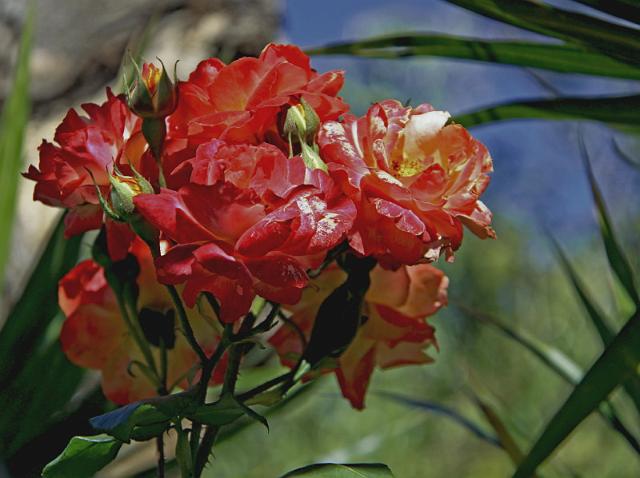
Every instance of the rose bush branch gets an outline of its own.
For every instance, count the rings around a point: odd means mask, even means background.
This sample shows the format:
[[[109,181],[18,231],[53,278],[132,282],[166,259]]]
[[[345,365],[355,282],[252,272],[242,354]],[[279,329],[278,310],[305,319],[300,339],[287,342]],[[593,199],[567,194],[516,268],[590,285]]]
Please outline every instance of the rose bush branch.
[[[219,430],[245,415],[266,425],[266,420],[249,406],[280,402],[298,382],[333,373],[344,396],[355,409],[362,409],[373,370],[434,361],[427,351],[436,348],[435,330],[426,319],[447,304],[448,278],[432,264],[441,257],[450,261],[462,243],[464,228],[481,238],[495,237],[489,210],[479,199],[488,185],[493,162],[486,148],[445,113],[425,104],[412,108],[390,99],[373,104],[363,117],[355,117],[339,94],[344,78],[344,71],[317,72],[297,46],[271,44],[256,58],[243,58],[227,65],[215,58],[203,60],[185,81],[171,80],[164,66],[136,65],[136,76],[126,97],[107,90],[106,103],[83,105],[85,116],[70,109],[51,142],[41,144],[39,167],[31,166],[25,175],[36,182],[35,199],[66,210],[65,232],[68,237],[98,228],[101,255],[77,265],[60,283],[59,304],[66,317],[61,333],[62,348],[73,363],[101,371],[104,395],[123,407],[92,419],[92,425],[115,441],[102,441],[107,457],[128,441],[156,439],[160,453],[163,434],[173,428],[178,436],[176,454],[183,476],[200,476],[209,459]],[[237,394],[236,385],[243,360],[258,342],[271,348],[288,371]],[[211,387],[219,387],[216,400],[207,400]],[[164,457],[159,453],[158,471],[162,473]]]

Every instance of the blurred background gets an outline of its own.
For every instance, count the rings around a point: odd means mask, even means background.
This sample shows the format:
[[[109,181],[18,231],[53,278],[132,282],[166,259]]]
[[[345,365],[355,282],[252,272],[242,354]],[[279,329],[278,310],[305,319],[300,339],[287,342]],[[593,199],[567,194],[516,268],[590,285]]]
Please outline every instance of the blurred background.
[[[587,294],[616,331],[634,309],[609,269],[583,157],[588,155],[619,241],[634,270],[640,268],[640,156],[637,139],[624,128],[593,121],[538,119],[488,122],[470,129],[492,152],[495,170],[484,201],[494,213],[498,241],[480,241],[468,234],[454,264],[440,264],[451,279],[449,307],[432,319],[440,345],[433,364],[375,373],[364,412],[352,411],[330,376],[270,418],[270,434],[259,426],[247,426],[220,442],[208,472],[212,478],[273,477],[310,462],[385,462],[398,477],[506,477],[514,470],[510,456],[497,443],[490,415],[500,416],[519,448],[527,450],[572,389],[571,384],[489,321],[496,320],[526,336],[580,370],[586,370],[603,350],[600,339],[549,239],[555,237],[567,255]],[[178,75],[183,79],[205,57],[218,56],[227,61],[258,52],[269,40],[294,43],[306,48],[400,32],[429,32],[483,39],[559,41],[492,20],[441,0],[382,1],[172,0],[36,0],[33,44],[30,60],[32,106],[23,149],[23,170],[36,159],[41,138],[50,138],[68,108],[89,101],[102,102],[105,85],[117,86],[120,61],[126,48],[140,48],[148,60],[160,56],[168,65],[179,58]],[[430,103],[456,117],[494,104],[565,96],[592,97],[640,94],[639,81],[554,72],[524,67],[431,57],[378,59],[339,55],[313,55],[312,65],[320,71],[339,68],[347,71],[343,96],[356,114],[363,114],[372,102],[387,98]],[[94,383],[84,377],[62,413],[40,420],[41,426],[14,443],[16,430],[0,433],[0,477],[37,476],[42,466],[58,454],[71,434],[91,433],[83,418],[103,406]],[[640,477],[640,461],[632,446],[597,413],[582,423],[549,463],[543,476]],[[16,210],[0,310],[0,324],[17,300],[59,211],[32,201],[33,184],[19,178]],[[0,0],[0,96],[5,99],[11,87],[28,2],[21,0]],[[122,450],[120,459],[100,476],[132,476],[153,466],[153,450],[139,446]],[[640,417],[621,389],[610,398],[632,434],[640,433]],[[625,22],[572,1],[547,1],[555,6],[630,26]],[[277,367],[274,362],[254,374],[269,373]]]

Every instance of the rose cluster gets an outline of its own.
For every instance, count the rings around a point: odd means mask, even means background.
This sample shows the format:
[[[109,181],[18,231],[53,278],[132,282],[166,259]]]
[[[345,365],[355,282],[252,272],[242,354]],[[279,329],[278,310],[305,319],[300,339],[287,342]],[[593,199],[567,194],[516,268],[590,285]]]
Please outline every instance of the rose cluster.
[[[430,362],[425,348],[436,343],[433,327],[425,320],[447,302],[447,277],[431,264],[442,255],[449,261],[461,244],[464,226],[481,238],[494,237],[490,211],[479,199],[488,184],[493,163],[487,149],[447,114],[426,104],[411,107],[394,100],[377,101],[362,118],[353,116],[339,94],[344,78],[341,70],[320,74],[310,67],[309,58],[296,46],[270,44],[255,58],[241,58],[227,65],[215,58],[202,61],[186,80],[173,85],[164,69],[145,64],[128,94],[116,96],[108,89],[105,104],[83,104],[84,115],[71,109],[55,132],[54,142],[42,141],[38,168],[32,165],[24,176],[36,182],[34,199],[65,209],[65,233],[70,236],[98,229],[104,248],[100,259],[81,261],[59,284],[60,306],[67,317],[61,333],[63,349],[72,362],[102,371],[104,393],[115,402],[126,403],[159,393],[135,366],[168,350],[168,388],[187,388],[197,374],[197,356],[183,336],[192,332],[207,353],[213,350],[225,326],[239,330],[248,317],[256,320],[255,303],[270,303],[280,325],[266,336],[284,364],[293,368],[308,364],[307,376],[335,372],[343,393],[356,408],[361,408],[373,369]],[[176,287],[184,304],[191,330],[175,319],[174,304],[164,285]],[[222,360],[211,381],[219,381],[225,366]],[[129,288],[122,286],[122,276],[130,276]]]

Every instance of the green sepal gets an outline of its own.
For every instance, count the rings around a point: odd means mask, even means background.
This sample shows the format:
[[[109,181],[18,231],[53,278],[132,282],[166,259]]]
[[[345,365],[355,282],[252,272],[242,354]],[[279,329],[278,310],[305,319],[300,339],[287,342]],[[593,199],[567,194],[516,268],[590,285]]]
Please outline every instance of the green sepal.
[[[310,146],[302,141],[301,146],[301,155],[306,167],[310,169],[320,169],[326,172],[329,170],[326,164],[321,158],[315,148]]]
[[[165,66],[161,59],[157,58],[162,66],[162,72],[157,87],[156,93],[153,99],[155,117],[159,118],[163,118],[171,114],[176,109],[178,100],[177,95],[177,89],[175,85],[176,81],[176,75],[177,61],[174,65],[174,81],[170,79]]]

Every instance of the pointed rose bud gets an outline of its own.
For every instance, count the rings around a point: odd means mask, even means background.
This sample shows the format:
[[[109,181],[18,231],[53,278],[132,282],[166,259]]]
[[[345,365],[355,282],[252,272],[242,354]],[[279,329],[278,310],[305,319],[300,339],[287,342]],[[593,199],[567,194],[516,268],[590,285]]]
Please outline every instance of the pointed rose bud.
[[[320,124],[320,119],[315,111],[305,100],[301,98],[300,103],[290,107],[287,113],[284,126],[284,132],[289,138],[293,137],[298,139],[302,142],[307,142],[312,143],[319,128]]]
[[[134,177],[121,175],[118,171],[116,174],[108,176],[112,187],[111,188],[111,207],[113,211],[121,220],[128,221],[134,213],[135,209],[133,201],[133,197],[139,194],[153,194],[154,190],[150,183],[142,176],[138,173],[134,172]]]
[[[175,67],[174,70],[174,81],[171,80],[163,63],[160,59],[161,68],[156,67],[153,63],[144,63],[141,69],[136,63],[132,60],[136,72],[136,76],[128,93],[128,103],[131,110],[137,115],[145,119],[161,119],[171,114],[177,108],[177,89],[175,85]]]
[[[327,171],[327,166],[321,158],[318,152],[318,148],[315,142],[315,137],[320,125],[320,120],[314,109],[302,98],[299,104],[292,106],[288,109],[283,129],[283,131],[289,141],[290,156],[294,155],[294,142],[300,145],[299,152],[303,159],[306,166],[310,169],[320,169]]]

